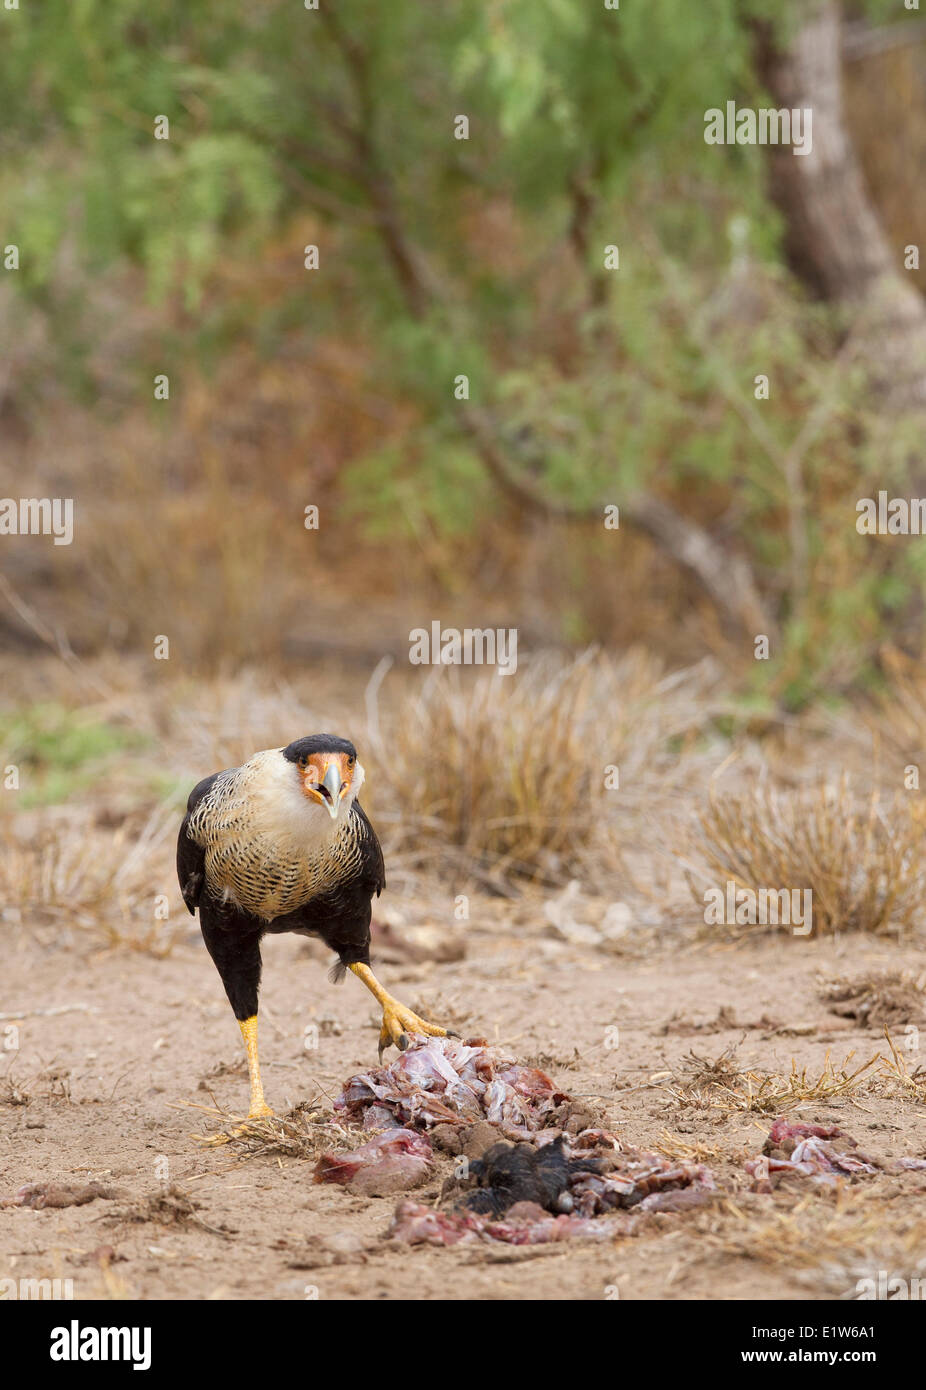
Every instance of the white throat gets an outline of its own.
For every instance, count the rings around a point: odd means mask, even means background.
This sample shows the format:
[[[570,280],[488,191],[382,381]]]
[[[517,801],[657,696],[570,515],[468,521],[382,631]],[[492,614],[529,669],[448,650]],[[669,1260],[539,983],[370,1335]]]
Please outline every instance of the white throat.
[[[254,755],[244,767],[253,767],[253,777],[248,788],[252,803],[255,829],[270,837],[282,848],[288,846],[304,850],[329,843],[337,837],[348,821],[353,803],[364,780],[364,770],[358,762],[355,766],[350,789],[338,803],[336,818],[332,817],[326,807],[305,794],[299,769],[283,757],[282,748]]]

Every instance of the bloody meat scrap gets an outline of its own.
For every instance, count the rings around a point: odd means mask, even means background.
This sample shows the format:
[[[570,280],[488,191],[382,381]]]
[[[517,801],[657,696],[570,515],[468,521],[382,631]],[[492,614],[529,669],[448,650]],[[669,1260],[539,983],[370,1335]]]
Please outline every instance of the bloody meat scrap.
[[[27,1185],[19,1189],[14,1197],[0,1200],[1,1206],[21,1206],[39,1210],[83,1205],[99,1198],[110,1199],[123,1195],[120,1190],[95,1182],[73,1185],[49,1182]]]
[[[314,1181],[349,1185],[353,1192],[371,1196],[410,1190],[427,1180],[432,1164],[433,1155],[430,1143],[424,1136],[408,1129],[390,1129],[378,1135],[352,1151],[322,1154],[316,1164]]]
[[[494,1242],[517,1245],[543,1244],[577,1237],[602,1241],[628,1232],[632,1225],[620,1226],[614,1217],[591,1220],[574,1215],[552,1215],[534,1203],[521,1202],[511,1208],[503,1220],[466,1210],[437,1211],[412,1199],[406,1199],[398,1204],[389,1229],[389,1237],[397,1243],[451,1246],[459,1243]]]
[[[834,1186],[840,1177],[876,1174],[880,1169],[863,1153],[848,1153],[840,1151],[830,1141],[840,1139],[842,1149],[858,1150],[856,1141],[835,1126],[814,1125],[778,1119],[772,1125],[761,1156],[746,1162],[746,1170],[753,1179],[752,1191],[767,1193],[773,1191],[773,1177],[790,1173],[806,1177],[819,1184]]]
[[[520,1065],[479,1041],[465,1042],[456,1038],[418,1038],[387,1067],[376,1068],[350,1078],[335,1103],[335,1111],[369,1129],[409,1126],[428,1129],[440,1123],[463,1124],[485,1119],[498,1125],[504,1136],[516,1139],[531,1138],[553,1122],[554,1112],[567,1098],[541,1070]]]

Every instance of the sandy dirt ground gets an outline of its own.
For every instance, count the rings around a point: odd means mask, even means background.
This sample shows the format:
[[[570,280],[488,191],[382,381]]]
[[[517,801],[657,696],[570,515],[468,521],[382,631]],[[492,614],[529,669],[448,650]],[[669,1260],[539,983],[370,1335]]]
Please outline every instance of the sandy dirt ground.
[[[238,1115],[246,1108],[247,1081],[237,1029],[194,922],[165,959],[121,948],[103,954],[62,949],[25,931],[7,936],[0,1049],[0,1198],[31,1182],[99,1183],[113,1194],[67,1209],[0,1208],[0,1278],[71,1278],[75,1297],[270,1299],[661,1299],[852,1298],[859,1277],[885,1269],[910,1276],[923,1267],[926,1174],[881,1172],[825,1189],[792,1177],[770,1194],[752,1193],[743,1162],[759,1153],[776,1110],[748,1109],[749,1082],[734,1082],[738,1103],[695,1079],[726,1053],[737,1073],[789,1077],[793,1064],[812,1081],[830,1064],[848,1072],[889,1049],[881,1026],[837,1015],[820,995],[822,980],[922,968],[922,951],[865,937],[801,941],[784,935],[712,942],[680,928],[618,952],[554,939],[537,911],[488,898],[473,905],[470,923],[445,926],[466,952],[458,962],[381,963],[380,975],[405,1002],[546,1069],[563,1089],[590,1102],[627,1145],[698,1156],[714,1173],[719,1195],[698,1211],[647,1214],[632,1234],[593,1244],[576,1240],[545,1246],[406,1247],[387,1239],[396,1198],[359,1198],[340,1188],[314,1184],[312,1161],[273,1154],[250,1156],[236,1143],[207,1147],[196,1139],[222,1127],[214,1106]],[[267,1098],[278,1112],[307,1099],[329,1106],[346,1078],[376,1062],[377,1008],[357,981],[329,985],[325,950],[312,942],[275,937],[266,943],[260,1038]],[[838,1125],[878,1160],[926,1156],[926,1112],[878,1062],[841,1096],[800,1101],[789,1117]],[[434,1204],[451,1160],[434,1177],[415,1197]],[[161,1201],[171,1185],[197,1204],[189,1220],[182,1201]],[[320,1024],[318,1048],[305,1048],[305,1028]],[[908,1040],[911,1025],[894,1021],[894,1038]],[[416,921],[442,927],[441,917],[421,911]]]

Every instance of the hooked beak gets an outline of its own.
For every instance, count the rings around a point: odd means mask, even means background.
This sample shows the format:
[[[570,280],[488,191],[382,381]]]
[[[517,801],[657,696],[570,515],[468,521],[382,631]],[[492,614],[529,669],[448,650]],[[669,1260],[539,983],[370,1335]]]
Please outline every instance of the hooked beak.
[[[340,793],[342,785],[341,768],[337,761],[332,760],[327,766],[323,780],[318,785],[318,789],[322,796],[327,810],[332,819],[337,819]]]

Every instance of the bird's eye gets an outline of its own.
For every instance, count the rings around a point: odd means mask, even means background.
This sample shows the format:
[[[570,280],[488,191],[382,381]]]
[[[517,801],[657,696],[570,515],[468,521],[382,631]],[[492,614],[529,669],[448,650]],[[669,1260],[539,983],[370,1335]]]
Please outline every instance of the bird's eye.
[[[356,761],[356,757],[357,756],[353,755],[348,758],[348,766],[352,768]]]

